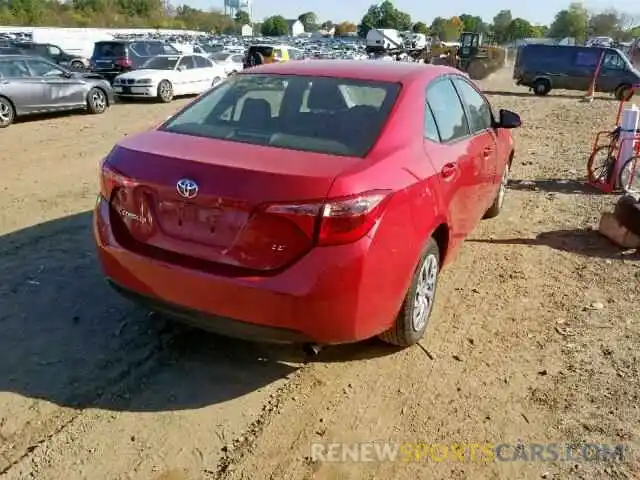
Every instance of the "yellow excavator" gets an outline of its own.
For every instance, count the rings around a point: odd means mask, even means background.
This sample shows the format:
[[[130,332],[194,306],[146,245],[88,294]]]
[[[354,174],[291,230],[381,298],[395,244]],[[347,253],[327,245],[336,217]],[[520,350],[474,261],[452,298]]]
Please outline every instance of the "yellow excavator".
[[[482,33],[468,32],[463,32],[460,37],[457,55],[457,68],[469,74],[470,78],[477,80],[483,79],[503,67],[506,61],[506,49],[497,46],[491,37],[485,37]]]

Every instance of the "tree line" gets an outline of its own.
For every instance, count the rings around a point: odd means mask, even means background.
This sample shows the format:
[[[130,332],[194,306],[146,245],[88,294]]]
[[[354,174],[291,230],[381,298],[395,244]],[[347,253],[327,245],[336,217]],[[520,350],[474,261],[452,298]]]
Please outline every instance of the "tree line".
[[[304,12],[298,17],[308,32],[335,29],[335,36],[354,34],[365,36],[371,28],[389,28],[405,30],[436,36],[444,41],[456,40],[463,31],[479,32],[489,34],[500,43],[526,38],[547,36],[556,37],[574,37],[580,42],[591,36],[608,36],[620,41],[627,41],[640,36],[640,17],[610,9],[603,12],[590,12],[581,3],[575,2],[558,12],[550,25],[536,25],[523,18],[513,17],[511,10],[501,10],[490,21],[465,13],[449,18],[436,17],[429,25],[421,21],[414,21],[409,14],[396,8],[392,2],[387,0],[369,8],[358,24],[346,21],[337,22],[320,20],[314,12]],[[215,9],[207,11],[187,6],[172,7],[168,0],[0,0],[0,25],[32,26],[162,28],[183,29],[230,34],[238,34],[242,25],[250,23],[248,13],[240,11],[234,19]],[[254,31],[266,36],[282,36],[288,34],[289,28],[286,18],[281,15],[274,15],[254,25]]]

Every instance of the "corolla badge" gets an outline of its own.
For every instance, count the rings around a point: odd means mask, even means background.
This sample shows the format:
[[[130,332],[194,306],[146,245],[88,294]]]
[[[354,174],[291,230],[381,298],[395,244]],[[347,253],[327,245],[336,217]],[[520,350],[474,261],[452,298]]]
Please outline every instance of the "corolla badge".
[[[146,218],[142,215],[138,215],[128,211],[124,209],[120,209],[120,213],[122,217],[139,222],[145,224],[148,222]]]
[[[178,181],[176,187],[178,194],[182,197],[188,199],[192,199],[196,197],[199,192],[199,188],[198,184],[194,181],[190,179],[183,178]]]

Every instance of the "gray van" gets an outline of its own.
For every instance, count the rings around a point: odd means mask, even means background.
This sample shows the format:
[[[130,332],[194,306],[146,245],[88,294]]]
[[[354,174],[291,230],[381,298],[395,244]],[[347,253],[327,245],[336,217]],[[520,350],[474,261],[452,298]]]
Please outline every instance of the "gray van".
[[[561,89],[583,91],[588,91],[589,87],[603,51],[605,56],[599,76],[596,82],[596,90],[605,93],[614,93],[617,99],[629,99],[632,95],[631,86],[640,85],[640,73],[632,64],[626,55],[618,49],[602,47],[569,46],[529,44],[520,47],[517,53],[513,73],[513,77],[517,85],[526,86],[533,90],[534,94],[541,96],[546,95],[553,89]]]

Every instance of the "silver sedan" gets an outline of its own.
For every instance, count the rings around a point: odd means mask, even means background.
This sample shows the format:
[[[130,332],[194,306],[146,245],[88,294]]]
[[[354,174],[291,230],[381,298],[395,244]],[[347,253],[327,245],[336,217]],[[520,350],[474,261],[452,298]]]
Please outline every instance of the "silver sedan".
[[[98,114],[105,112],[114,101],[114,94],[109,82],[97,75],[72,72],[39,57],[20,55],[0,55],[0,128],[6,128],[19,116],[42,113],[76,110],[85,110],[91,113]]]

